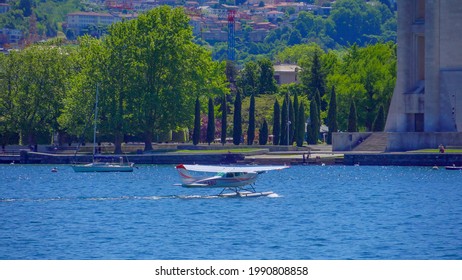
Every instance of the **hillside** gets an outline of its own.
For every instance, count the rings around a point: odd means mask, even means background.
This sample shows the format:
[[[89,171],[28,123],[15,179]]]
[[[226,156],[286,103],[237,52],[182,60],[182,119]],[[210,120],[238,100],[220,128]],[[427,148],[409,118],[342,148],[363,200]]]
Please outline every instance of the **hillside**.
[[[279,2],[273,5],[271,1],[247,2],[239,6],[237,13],[235,37],[236,60],[240,66],[249,61],[255,61],[263,56],[274,60],[276,54],[288,46],[303,44],[315,43],[325,50],[334,49],[339,49],[356,44],[360,46],[396,40],[396,13],[391,4],[391,0],[342,0],[334,1],[309,0],[302,2]],[[13,0],[8,2],[11,6],[10,11],[0,15],[0,28],[16,29],[21,31],[23,37],[31,42],[59,36],[67,35],[72,41],[75,36],[69,36],[74,32],[67,32],[65,22],[67,13],[78,11],[108,11],[105,2],[72,0]],[[226,19],[216,14],[222,7],[218,5],[212,5],[206,9],[198,8],[205,3],[188,4],[188,11],[193,11],[190,17],[197,43],[211,49],[214,60],[226,60],[228,51],[227,36],[223,37],[228,30]],[[140,13],[153,7],[142,1],[134,4],[133,11]],[[99,24],[85,27],[88,33],[93,29],[97,29],[99,34],[107,32],[107,27]],[[204,38],[205,33],[212,34],[212,38]],[[260,37],[254,37],[258,32]],[[114,11],[125,12],[119,9]],[[215,36],[221,36],[219,40]]]

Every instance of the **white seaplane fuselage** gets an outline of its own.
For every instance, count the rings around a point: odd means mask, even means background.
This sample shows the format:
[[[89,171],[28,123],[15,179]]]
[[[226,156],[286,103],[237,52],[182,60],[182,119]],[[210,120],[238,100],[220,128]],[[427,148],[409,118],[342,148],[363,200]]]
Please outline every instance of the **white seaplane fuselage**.
[[[194,188],[233,188],[245,186],[253,184],[256,180],[259,174],[255,172],[219,172],[212,176],[192,176],[186,172],[182,172],[181,169],[176,169],[179,171],[183,187]]]
[[[219,196],[267,196],[273,194],[273,192],[256,192],[253,186],[259,174],[272,170],[279,170],[287,168],[289,166],[222,166],[200,165],[186,165],[180,164],[175,167],[179,174],[181,179],[181,183],[180,186],[187,188],[201,188],[205,189],[210,188],[219,188],[223,189]],[[222,194],[226,190],[233,192],[230,194]],[[190,172],[199,172],[201,175],[195,174]]]

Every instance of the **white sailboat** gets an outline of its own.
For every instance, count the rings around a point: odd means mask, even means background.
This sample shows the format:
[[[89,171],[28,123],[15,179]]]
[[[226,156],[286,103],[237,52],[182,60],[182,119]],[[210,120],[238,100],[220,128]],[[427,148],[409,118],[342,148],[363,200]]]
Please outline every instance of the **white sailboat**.
[[[103,157],[96,158],[96,133],[97,125],[98,103],[98,85],[96,91],[95,114],[94,124],[93,143],[93,153],[92,162],[87,164],[75,164],[71,166],[75,172],[133,172],[133,168],[134,164],[130,162],[124,162],[123,157],[119,157],[119,161],[113,162],[102,161]]]

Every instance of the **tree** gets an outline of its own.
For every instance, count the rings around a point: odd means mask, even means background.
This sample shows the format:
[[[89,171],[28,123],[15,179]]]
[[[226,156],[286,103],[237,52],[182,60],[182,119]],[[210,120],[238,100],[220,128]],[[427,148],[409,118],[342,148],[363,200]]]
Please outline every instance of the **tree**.
[[[302,39],[302,37],[300,33],[297,29],[294,29],[290,34],[287,44],[290,46],[296,45],[301,43]]]
[[[324,96],[325,92],[325,75],[322,70],[322,67],[320,57],[320,51],[315,51],[313,55],[313,60],[311,65],[310,74],[311,72],[310,80],[308,86],[313,97],[316,93],[316,91],[319,91],[320,99]],[[325,110],[323,104],[318,104],[319,113],[320,112]],[[310,98],[311,101],[314,98]]]
[[[244,67],[240,73],[237,80],[237,84],[240,89],[242,89],[244,96],[249,96],[258,94],[259,86],[259,79],[260,71],[259,66],[257,63],[250,61],[245,64]]]
[[[215,137],[215,125],[214,108],[213,101],[211,97],[209,97],[208,106],[208,114],[207,131],[206,140],[209,145],[214,141]]]
[[[311,103],[310,101],[310,124],[307,142],[310,144],[317,144],[318,140],[320,124],[318,117],[318,114],[317,103],[312,101]]]
[[[336,41],[343,45],[351,45],[355,43],[362,45],[371,41],[371,35],[376,35],[380,34],[381,13],[375,6],[367,4],[365,1],[349,0],[340,0],[335,3],[330,17],[335,24],[336,34],[333,36]]]
[[[379,108],[379,110],[376,117],[374,121],[373,127],[373,131],[376,132],[380,132],[384,130],[385,124],[385,118],[383,105],[382,104]]]
[[[199,98],[196,98],[195,107],[194,123],[193,136],[193,144],[195,145],[199,144],[200,140],[200,132],[201,124],[200,107],[200,103]]]
[[[137,127],[143,130],[145,150],[152,150],[151,142],[154,132],[167,131],[183,126],[191,126],[194,100],[199,96],[207,97],[224,95],[229,90],[225,74],[225,62],[213,62],[210,53],[204,48],[193,43],[192,29],[189,25],[189,19],[182,8],[171,8],[167,6],[161,6],[140,15],[136,19],[119,23],[122,24],[135,23],[125,39],[119,42],[132,52],[136,59],[131,66],[137,74],[132,81],[132,88],[137,89],[135,101],[142,105],[133,115],[133,119],[137,121]]]
[[[280,119],[281,115],[280,111],[280,107],[277,98],[274,103],[273,110],[273,145],[279,145],[280,141],[280,126],[281,124]]]
[[[281,112],[280,132],[279,145],[288,145],[288,137],[287,133],[288,125],[288,120],[289,122],[288,116],[289,112],[288,111],[288,95],[287,93],[285,98],[284,98],[282,107]]]
[[[103,44],[103,63],[98,65],[102,73],[101,81],[99,81],[101,111],[101,116],[105,121],[100,124],[100,130],[112,136],[114,144],[114,154],[122,154],[122,143],[125,134],[129,133],[134,125],[135,119],[131,119],[133,110],[137,107],[134,102],[139,92],[139,88],[132,82],[137,80],[137,72],[135,67],[131,67],[136,63],[136,58],[133,49],[127,46],[126,40],[132,33],[136,22],[127,21],[112,25],[107,36],[104,37]]]
[[[294,119],[295,121],[293,125],[294,130],[294,134],[293,137],[294,141],[297,141],[298,136],[297,135],[298,131],[297,126],[298,128],[298,124],[299,118],[298,119],[299,108],[298,93],[296,92],[295,91],[293,104],[294,114]]]
[[[64,106],[63,101],[69,85],[69,80],[73,73],[72,60],[74,51],[70,49],[46,47],[35,45],[22,50],[13,52],[2,58],[2,65],[9,68],[0,69],[0,95],[3,103],[0,107],[0,114],[4,111],[6,115],[0,115],[0,126],[7,127],[19,133],[21,144],[37,145],[45,135],[46,140],[50,139],[51,132],[59,129],[57,120]],[[91,101],[94,105],[94,97]]]
[[[357,117],[356,108],[354,100],[351,100],[350,109],[348,119],[348,126],[347,131],[350,132],[356,132],[358,131],[357,124]]]
[[[226,142],[227,130],[227,106],[226,95],[224,95],[222,99],[221,112],[222,115],[221,120],[221,143],[223,146]]]
[[[228,82],[233,83],[235,83],[237,78],[238,72],[234,61],[227,60],[226,63],[226,67],[225,72]]]
[[[241,108],[241,98],[240,93],[238,90],[235,100],[234,104],[233,125],[233,141],[234,145],[238,145],[241,143],[242,133],[242,129]]]
[[[273,65],[269,59],[265,58],[260,60],[259,59],[258,63],[260,70],[259,86],[258,93],[261,94],[270,93],[268,94],[276,93],[277,91],[276,81],[274,78],[274,70]]]
[[[268,125],[265,119],[262,125],[262,126],[259,131],[259,145],[265,145],[267,144],[268,136]]]
[[[31,16],[32,12],[33,5],[33,1],[31,0],[20,0],[19,3],[19,10],[20,8],[23,12],[24,17],[28,17]]]
[[[102,41],[88,36],[79,37],[79,43],[73,58],[73,67],[79,71],[74,71],[69,78],[69,88],[65,95],[63,100],[64,106],[58,120],[60,129],[69,135],[73,135],[79,138],[79,141],[84,142],[91,139],[93,134],[91,128],[94,123],[94,113],[96,90],[100,91],[99,83],[101,83],[103,74],[101,64],[104,64],[107,55],[106,49],[103,45]],[[101,133],[104,129],[99,125],[98,129]],[[102,119],[99,113],[98,125]]]
[[[314,100],[317,104],[317,108],[321,108],[322,107],[321,98],[320,94],[319,89],[316,89],[314,96],[313,95]],[[322,111],[318,110],[318,118],[321,122],[321,112]]]
[[[298,118],[297,123],[296,143],[298,147],[302,147],[303,145],[304,140],[305,136],[305,117],[304,106],[303,102],[301,102],[299,107],[297,116]]]
[[[254,95],[252,95],[250,100],[249,113],[249,119],[247,135],[247,143],[248,145],[252,145],[255,137],[255,99]]]
[[[329,76],[329,84],[334,85],[337,94],[338,114],[339,114],[337,119],[342,130],[346,130],[348,125],[348,116],[351,99],[354,99],[356,108],[362,108],[357,113],[357,121],[358,130],[373,131],[373,123],[379,108],[378,104],[382,104],[388,109],[396,80],[396,44],[386,43],[388,44],[377,44],[361,48],[356,45],[350,47],[340,63]]]
[[[296,121],[297,121],[295,117],[295,110],[292,102],[289,96],[289,94],[287,94],[289,110],[289,120],[288,124],[289,128],[289,145],[293,145],[293,142],[296,140],[294,136],[295,134]],[[298,107],[297,110],[298,112]]]
[[[332,86],[331,94],[330,98],[328,114],[327,119],[327,121],[329,129],[327,140],[327,144],[332,144],[332,133],[338,131],[337,118],[337,100],[334,86]]]

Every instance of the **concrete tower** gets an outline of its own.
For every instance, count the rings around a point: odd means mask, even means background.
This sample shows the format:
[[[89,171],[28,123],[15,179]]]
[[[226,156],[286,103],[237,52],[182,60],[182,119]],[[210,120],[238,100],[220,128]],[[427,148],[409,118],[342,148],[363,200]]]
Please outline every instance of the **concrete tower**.
[[[462,4],[460,0],[398,0],[398,65],[397,80],[389,112],[385,132],[462,132]]]

